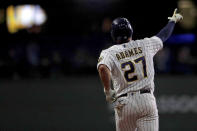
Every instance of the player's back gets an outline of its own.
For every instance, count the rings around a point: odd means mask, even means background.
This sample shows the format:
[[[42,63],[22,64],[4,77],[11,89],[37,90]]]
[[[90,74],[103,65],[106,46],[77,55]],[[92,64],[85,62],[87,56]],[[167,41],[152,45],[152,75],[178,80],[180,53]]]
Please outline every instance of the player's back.
[[[153,57],[158,50],[162,47],[162,43],[160,39],[157,37],[153,37],[151,38],[147,38],[142,40],[130,41],[130,42],[118,45],[115,45],[103,51],[101,54],[101,57],[104,53],[106,58],[107,56],[106,62],[108,67],[111,71],[112,75],[112,79],[114,88],[118,95],[131,91],[136,91],[148,86],[154,90],[154,85],[153,81],[154,77],[154,72]]]

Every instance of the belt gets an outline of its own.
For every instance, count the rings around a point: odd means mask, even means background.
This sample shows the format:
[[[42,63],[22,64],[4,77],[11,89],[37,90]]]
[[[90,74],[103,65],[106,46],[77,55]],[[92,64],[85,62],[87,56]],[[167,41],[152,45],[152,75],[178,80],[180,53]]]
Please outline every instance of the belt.
[[[143,89],[139,90],[139,93],[142,94],[147,93],[151,93],[151,90],[149,89]],[[129,96],[128,95],[128,93],[124,93],[126,94],[123,94],[119,96],[118,97],[118,98],[123,97]],[[131,95],[133,95],[137,92],[130,92]]]

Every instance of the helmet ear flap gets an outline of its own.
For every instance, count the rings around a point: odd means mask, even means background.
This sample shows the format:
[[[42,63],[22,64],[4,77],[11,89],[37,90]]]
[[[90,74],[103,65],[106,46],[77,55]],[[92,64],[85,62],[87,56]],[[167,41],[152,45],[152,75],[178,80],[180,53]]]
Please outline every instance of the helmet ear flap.
[[[111,29],[111,32],[110,32],[112,40],[115,42],[116,40],[115,35],[114,37],[113,29]]]

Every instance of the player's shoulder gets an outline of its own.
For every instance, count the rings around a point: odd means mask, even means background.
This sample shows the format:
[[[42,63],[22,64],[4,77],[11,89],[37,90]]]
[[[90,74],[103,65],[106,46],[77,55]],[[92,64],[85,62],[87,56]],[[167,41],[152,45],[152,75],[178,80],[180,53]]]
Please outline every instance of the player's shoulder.
[[[111,54],[111,53],[116,51],[119,47],[119,45],[113,45],[107,48],[102,50],[101,53],[104,53]]]
[[[162,42],[160,38],[156,36],[151,36],[153,37],[147,37],[141,40],[142,41],[146,42],[151,41],[155,41]]]
[[[139,45],[144,46],[148,46],[153,44],[153,45],[157,44],[162,45],[163,44],[162,40],[158,37],[157,36],[154,36],[150,37],[146,37],[142,39],[135,40],[135,42]]]

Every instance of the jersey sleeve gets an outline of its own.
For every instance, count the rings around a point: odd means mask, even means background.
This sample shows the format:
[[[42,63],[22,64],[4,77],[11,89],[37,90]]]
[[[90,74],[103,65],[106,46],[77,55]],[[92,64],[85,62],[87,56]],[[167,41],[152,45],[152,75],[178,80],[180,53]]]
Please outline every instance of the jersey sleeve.
[[[146,38],[144,39],[145,45],[152,54],[155,55],[159,50],[163,48],[163,44],[162,40],[158,37],[156,36],[154,36],[150,38]]]
[[[113,65],[113,61],[111,55],[110,56],[109,52],[105,51],[102,51],[98,60],[97,67],[98,70],[99,65],[103,65],[102,64],[106,65],[109,69],[111,72]]]

